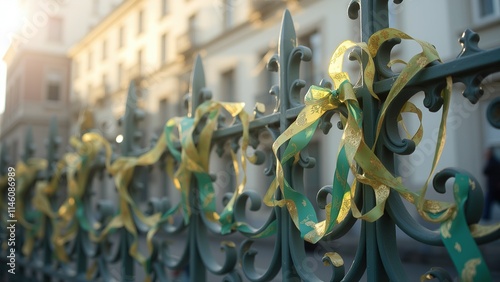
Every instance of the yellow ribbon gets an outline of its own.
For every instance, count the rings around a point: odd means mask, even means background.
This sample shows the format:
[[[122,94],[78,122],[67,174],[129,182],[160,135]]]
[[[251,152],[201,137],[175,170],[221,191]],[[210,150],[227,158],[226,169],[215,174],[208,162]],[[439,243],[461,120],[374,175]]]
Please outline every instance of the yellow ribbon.
[[[19,161],[16,166],[16,186],[17,194],[16,198],[21,199],[25,199],[29,190],[35,183],[36,177],[39,172],[45,170],[47,167],[47,160],[32,158],[25,162]],[[26,238],[22,248],[22,251],[25,256],[30,256],[34,246],[34,241],[36,236],[40,237],[43,233],[43,222],[36,220],[39,218],[34,218],[35,222],[31,222],[26,218],[25,209],[25,204],[22,200],[17,202],[16,215],[19,222],[25,229]],[[39,211],[35,211],[32,216],[39,216],[35,214]]]
[[[69,258],[65,251],[64,247],[66,243],[75,238],[79,228],[82,228],[91,234],[96,232],[88,222],[84,215],[82,198],[86,190],[91,166],[95,160],[99,152],[106,146],[101,139],[97,140],[84,136],[81,141],[74,137],[70,138],[70,144],[75,148],[76,152],[65,154],[57,167],[62,167],[61,170],[57,170],[52,182],[58,178],[58,174],[62,171],[66,172],[67,186],[67,197],[55,213],[50,210],[54,217],[53,224],[54,226],[52,239],[57,257],[62,261],[68,261]],[[48,210],[42,206],[41,209]],[[56,185],[53,182],[52,186]]]

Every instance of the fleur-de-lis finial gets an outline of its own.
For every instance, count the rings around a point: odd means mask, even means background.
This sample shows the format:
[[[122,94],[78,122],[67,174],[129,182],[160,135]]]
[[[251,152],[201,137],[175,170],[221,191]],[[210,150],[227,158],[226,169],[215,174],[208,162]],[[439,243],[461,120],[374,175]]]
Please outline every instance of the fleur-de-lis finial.
[[[190,90],[190,98],[188,102],[189,103],[188,110],[188,116],[193,116],[195,112],[197,107],[205,101],[210,100],[212,97],[211,92],[206,88],[205,75],[202,60],[199,54],[196,58],[192,75],[191,79]]]
[[[128,156],[132,154],[137,151],[137,144],[142,136],[141,132],[138,127],[139,122],[144,119],[145,114],[142,110],[138,108],[138,99],[136,82],[132,80],[129,86],[126,104],[125,115],[122,117],[120,122],[123,126],[123,141],[121,144],[121,148],[123,156]]]

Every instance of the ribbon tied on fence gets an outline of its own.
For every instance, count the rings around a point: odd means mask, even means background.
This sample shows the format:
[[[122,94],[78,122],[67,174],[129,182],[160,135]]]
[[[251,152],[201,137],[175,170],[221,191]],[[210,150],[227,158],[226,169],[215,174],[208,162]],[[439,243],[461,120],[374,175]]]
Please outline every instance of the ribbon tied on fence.
[[[432,62],[441,62],[434,47],[428,43],[415,39],[398,30],[389,28],[373,34],[366,43],[343,42],[334,53],[330,62],[329,72],[334,84],[335,90],[315,86],[311,86],[305,97],[305,106],[294,121],[277,139],[273,145],[273,151],[277,160],[276,175],[265,196],[264,202],[270,206],[286,207],[292,220],[304,239],[312,243],[316,243],[333,230],[333,226],[344,220],[350,209],[354,217],[372,222],[377,220],[384,214],[385,204],[390,194],[396,192],[415,206],[422,217],[431,222],[441,223],[442,240],[450,253],[460,245],[460,259],[452,258],[462,277],[470,277],[477,275],[473,281],[485,281],[489,276],[487,269],[464,218],[464,204],[469,186],[469,182],[463,180],[463,175],[457,175],[455,194],[456,203],[429,200],[425,197],[428,184],[435,170],[444,146],[446,135],[446,120],[448,113],[452,83],[451,77],[446,77],[446,85],[440,94],[443,101],[442,116],[433,161],[429,175],[422,188],[416,192],[405,187],[400,177],[394,176],[377,156],[374,151],[389,105],[413,77]],[[292,186],[287,180],[283,167],[288,164],[298,163],[300,153],[310,142],[321,118],[326,112],[342,108],[347,110],[347,116],[340,116],[344,128],[333,179],[332,200],[326,207],[326,220],[318,221],[314,207],[305,195],[294,190]],[[369,57],[362,73],[364,86],[375,100],[381,100],[373,91],[375,69],[373,60],[382,44],[391,39],[404,39],[416,41],[423,50],[406,62],[404,68],[397,77],[381,108],[378,119],[375,145],[371,148],[365,143],[363,131],[363,114],[356,95],[356,91],[350,82],[348,74],[343,71],[343,58],[348,50],[358,47]],[[375,196],[375,206],[363,214],[354,201],[358,182],[372,188]],[[420,122],[418,129],[410,139],[418,145],[423,135],[422,112],[413,104],[407,101],[400,112],[399,121],[403,121],[401,114],[405,112],[416,114]],[[349,172],[355,177],[352,183],[348,183]],[[280,159],[279,150],[282,146],[286,147]],[[399,59],[388,64],[402,63]],[[280,198],[276,197],[280,188]],[[445,230],[453,231],[445,234]]]

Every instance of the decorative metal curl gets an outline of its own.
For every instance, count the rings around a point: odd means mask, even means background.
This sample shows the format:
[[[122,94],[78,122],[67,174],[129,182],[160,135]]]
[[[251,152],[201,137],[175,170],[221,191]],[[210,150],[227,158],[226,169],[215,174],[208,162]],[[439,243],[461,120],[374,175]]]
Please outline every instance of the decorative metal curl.
[[[443,106],[443,100],[440,95],[442,89],[445,87],[444,83],[435,83],[421,87],[408,87],[402,90],[397,97],[393,100],[391,104],[387,106],[387,111],[382,125],[381,134],[382,141],[385,147],[386,147],[394,153],[402,155],[408,155],[414,152],[416,145],[413,141],[405,138],[401,138],[398,126],[398,117],[399,117],[404,104],[408,102],[410,98],[421,91],[424,91],[425,96],[424,101],[424,105],[431,111],[436,111]]]

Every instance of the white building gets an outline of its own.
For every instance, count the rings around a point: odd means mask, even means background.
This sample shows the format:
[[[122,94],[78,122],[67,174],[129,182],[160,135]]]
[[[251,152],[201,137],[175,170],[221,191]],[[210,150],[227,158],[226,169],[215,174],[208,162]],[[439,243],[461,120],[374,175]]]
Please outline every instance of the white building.
[[[19,0],[19,6],[23,13],[22,23],[19,29],[12,37],[12,42],[3,59],[7,66],[6,95],[5,108],[0,135],[0,140],[9,146],[12,155],[11,159],[14,163],[23,152],[23,146],[27,127],[32,127],[37,157],[45,157],[44,141],[48,138],[48,125],[52,116],[56,116],[59,124],[59,132],[63,142],[61,146],[64,151],[68,140],[69,114],[69,102],[71,62],[67,55],[68,48],[79,40],[111,9],[120,1],[35,1]]]

